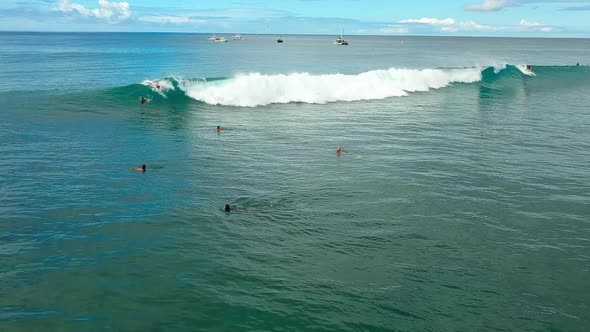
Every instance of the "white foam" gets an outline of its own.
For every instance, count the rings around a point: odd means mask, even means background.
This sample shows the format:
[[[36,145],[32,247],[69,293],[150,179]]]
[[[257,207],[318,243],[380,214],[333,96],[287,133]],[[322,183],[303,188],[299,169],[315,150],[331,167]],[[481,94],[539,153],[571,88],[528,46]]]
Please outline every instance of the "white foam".
[[[317,75],[302,73],[267,75],[258,73],[242,74],[226,80],[211,82],[201,81],[179,82],[179,87],[191,98],[213,105],[252,107],[277,103],[286,103],[297,102],[323,104],[328,102],[370,100],[404,96],[411,92],[426,91],[445,87],[454,82],[471,83],[480,81],[482,76],[480,69],[476,68],[458,69],[428,69],[422,70],[396,69],[392,68],[387,70],[376,70],[354,75],[335,74]]]
[[[508,64],[504,63],[497,63],[492,66],[494,69],[494,73],[497,74],[501,72],[502,70],[506,69]]]
[[[145,80],[140,84],[142,84],[149,87],[155,92],[165,97],[165,92],[166,92],[170,90],[175,90],[174,86],[172,82],[166,79],[160,79],[156,80]]]

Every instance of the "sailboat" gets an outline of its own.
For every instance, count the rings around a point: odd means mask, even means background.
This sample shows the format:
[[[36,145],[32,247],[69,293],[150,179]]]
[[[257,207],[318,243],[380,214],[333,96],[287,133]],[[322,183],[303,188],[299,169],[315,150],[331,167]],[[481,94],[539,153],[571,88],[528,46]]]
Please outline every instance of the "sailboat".
[[[334,43],[336,45],[344,46],[348,46],[350,44],[345,40],[343,38],[343,25],[342,27],[341,34],[336,40]]]

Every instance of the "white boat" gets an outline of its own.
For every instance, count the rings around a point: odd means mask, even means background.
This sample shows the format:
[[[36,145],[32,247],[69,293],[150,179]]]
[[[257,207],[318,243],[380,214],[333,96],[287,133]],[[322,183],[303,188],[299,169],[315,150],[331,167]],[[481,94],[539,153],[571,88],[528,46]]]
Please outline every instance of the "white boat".
[[[233,36],[233,39],[236,40],[243,40],[247,39],[243,36],[239,34],[237,34]]]
[[[336,45],[345,46],[349,45],[349,43],[341,37],[338,37],[334,43]]]
[[[225,37],[221,36],[222,37],[217,37],[213,40],[217,43],[221,43],[228,42],[228,41]]]
[[[343,26],[342,28],[341,35],[338,37],[334,43],[335,45],[346,46],[350,44],[347,41],[343,39]]]

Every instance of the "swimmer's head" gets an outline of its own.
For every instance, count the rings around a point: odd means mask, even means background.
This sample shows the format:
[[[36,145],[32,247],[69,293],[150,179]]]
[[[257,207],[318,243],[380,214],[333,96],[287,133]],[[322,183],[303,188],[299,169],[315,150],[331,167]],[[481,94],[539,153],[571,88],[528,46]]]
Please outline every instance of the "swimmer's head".
[[[217,130],[220,130],[222,128],[219,126],[217,126]]]
[[[144,173],[147,169],[147,168],[146,164],[142,164],[141,168]]]
[[[229,212],[231,211],[231,207],[230,204],[225,204],[224,210],[225,212]]]

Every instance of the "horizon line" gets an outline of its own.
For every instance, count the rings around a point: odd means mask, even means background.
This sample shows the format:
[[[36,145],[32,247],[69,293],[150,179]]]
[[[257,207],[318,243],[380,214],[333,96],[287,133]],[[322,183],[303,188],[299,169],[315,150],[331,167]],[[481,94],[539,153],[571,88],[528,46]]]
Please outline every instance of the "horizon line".
[[[294,33],[274,34],[268,33],[250,33],[228,32],[221,33],[217,32],[193,32],[171,31],[69,31],[65,30],[61,31],[18,30],[0,30],[0,33],[45,33],[49,34],[53,33],[58,34],[70,33],[77,34],[81,34],[85,33],[92,34],[94,33],[99,34],[174,34],[194,34],[205,35],[214,34],[225,35],[236,34],[249,35],[272,36],[333,36],[338,34]],[[443,35],[425,34],[421,35],[403,34],[396,35],[376,34],[350,34],[347,36],[376,37],[431,37],[454,38],[498,38],[541,39],[590,39],[590,37],[585,37],[565,36],[561,37],[557,36],[510,36],[488,35]]]

